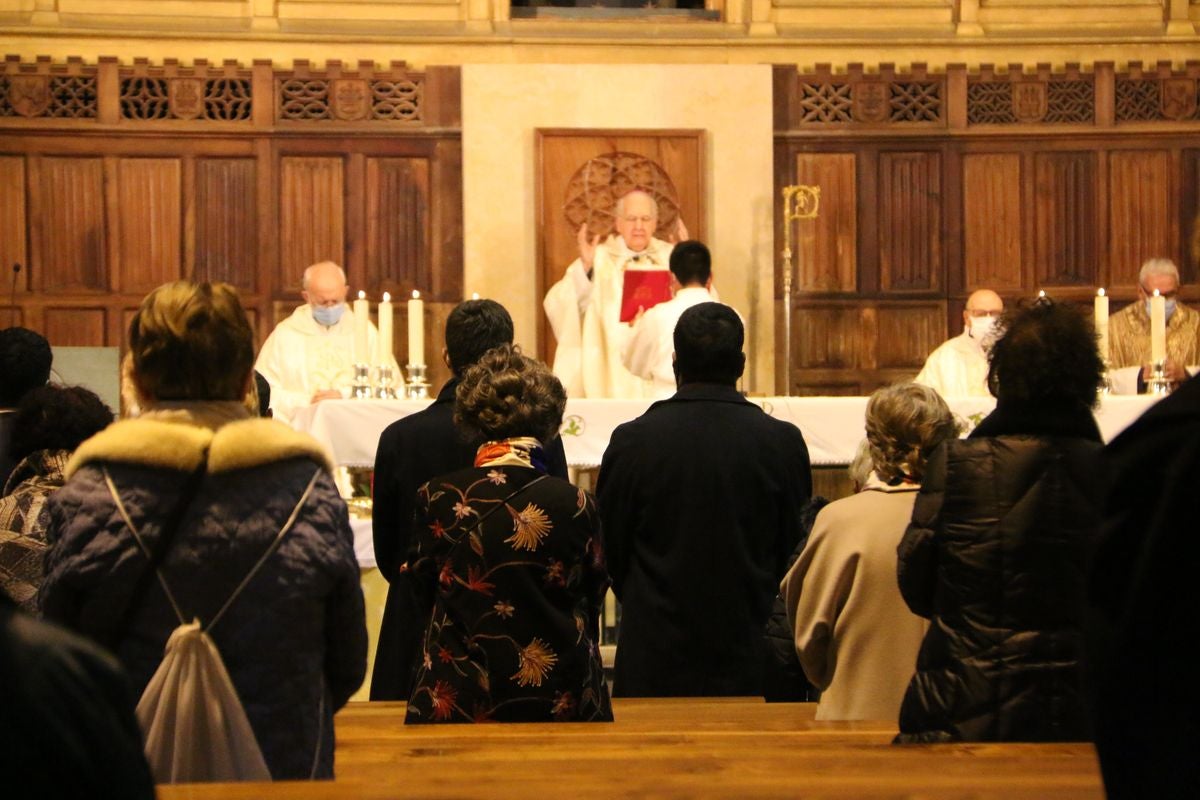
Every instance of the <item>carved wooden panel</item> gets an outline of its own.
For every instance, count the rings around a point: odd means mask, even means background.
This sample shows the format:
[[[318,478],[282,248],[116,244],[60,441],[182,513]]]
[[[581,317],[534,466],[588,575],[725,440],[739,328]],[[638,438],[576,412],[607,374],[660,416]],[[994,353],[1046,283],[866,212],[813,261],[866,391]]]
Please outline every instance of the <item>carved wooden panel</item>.
[[[46,292],[103,291],[108,289],[106,256],[107,248],[103,160],[99,158],[47,158],[36,159],[36,172],[30,177],[34,188],[31,199],[31,221],[34,246],[32,280],[35,286]]]
[[[18,276],[17,287],[20,292],[28,289],[29,262],[27,257],[26,196],[25,158],[19,156],[2,156],[0,160],[0,275],[4,276],[2,286],[6,299],[13,284],[10,271],[15,263],[22,265],[23,272]]]
[[[309,265],[326,259],[344,264],[344,188],[343,159],[339,157],[283,157],[280,166],[280,216],[279,239],[280,256],[278,285],[298,292],[303,271]]]
[[[990,288],[1000,292],[1018,290],[1022,285],[1021,157],[1019,153],[964,154],[962,178],[963,216],[964,287],[968,292],[980,288]]]
[[[879,368],[909,368],[919,370],[929,353],[947,338],[945,327],[946,314],[942,303],[916,305],[881,305],[877,311],[877,332],[876,363]]]
[[[1097,284],[1097,260],[1096,155],[1089,152],[1040,152],[1035,154],[1034,251],[1034,277],[1037,286],[1092,286]]]
[[[1108,244],[1110,271],[1107,283],[1131,287],[1135,286],[1141,263],[1151,257],[1175,257],[1177,249],[1176,207],[1172,200],[1175,191],[1171,153],[1163,150],[1142,151],[1126,150],[1109,153],[1109,187],[1107,193],[1109,204]]]
[[[886,291],[929,291],[941,288],[943,267],[942,255],[941,158],[938,152],[884,152],[879,157],[879,249],[880,287]]]
[[[862,311],[858,306],[833,307],[827,306],[802,306],[794,311],[792,352],[796,367],[804,369],[841,369],[859,367],[866,361],[871,338],[864,330]]]
[[[576,233],[580,220],[587,219],[590,228],[599,234],[611,225],[612,211],[619,196],[637,187],[654,189],[663,174],[668,177],[675,191],[675,198],[662,198],[658,238],[665,238],[672,232],[661,225],[674,206],[683,220],[691,238],[703,241],[707,235],[704,212],[704,132],[695,130],[537,130],[539,172],[538,186],[539,273],[538,298],[561,277],[566,267],[578,256]],[[548,361],[553,360],[554,336],[547,320],[543,320],[541,356]],[[594,160],[597,167],[584,188],[579,184],[580,169]],[[614,153],[629,154],[618,158],[607,157]]]
[[[857,181],[856,158],[855,153],[803,153],[796,156],[794,184],[819,186],[821,191],[818,218],[811,220],[801,220],[793,223],[794,249],[793,263],[797,276],[795,286],[802,291],[854,291],[856,286],[857,240]]]
[[[430,216],[430,252],[432,289],[436,297],[459,298],[465,297],[462,268],[446,268],[450,265],[461,265],[463,261],[462,142],[458,139],[445,138],[436,143],[431,168],[431,188],[432,196]]]
[[[196,188],[194,250],[194,273],[196,280],[221,281],[237,286],[241,291],[256,292],[259,282],[257,271],[259,209],[256,201],[257,165],[253,158],[201,158],[196,160]]]
[[[427,294],[431,289],[430,234],[430,175],[429,160],[425,158],[367,158],[366,163],[366,221],[367,253],[366,264],[367,284],[391,292],[399,298],[415,288]]]
[[[46,307],[44,314],[43,334],[53,346],[100,346],[111,345],[106,339],[106,310],[102,308],[66,308]]]
[[[181,277],[181,165],[179,159],[127,158],[118,161],[116,171],[117,234],[116,241],[116,288],[126,292],[147,292],[161,284]]]

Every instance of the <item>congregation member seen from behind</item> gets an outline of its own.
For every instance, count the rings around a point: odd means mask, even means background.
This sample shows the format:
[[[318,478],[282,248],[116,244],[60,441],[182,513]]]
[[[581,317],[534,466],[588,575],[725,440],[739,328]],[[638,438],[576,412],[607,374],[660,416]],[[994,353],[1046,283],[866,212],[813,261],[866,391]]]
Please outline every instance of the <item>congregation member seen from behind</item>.
[[[866,409],[866,433],[873,470],[858,493],[831,503],[819,513],[806,546],[781,585],[798,656],[807,678],[821,691],[816,718],[834,720],[895,720],[928,623],[908,610],[900,596],[896,578],[896,549],[908,524],[929,456],[940,443],[958,437],[959,427],[945,401],[932,389],[913,382],[879,389],[871,396]]]
[[[679,389],[671,398],[654,403],[642,416],[615,429],[602,460],[597,489],[615,592],[623,604],[615,667],[614,694],[621,696],[715,696],[762,695],[767,654],[764,632],[781,577],[804,529],[803,510],[811,494],[811,472],[805,440],[796,426],[773,418],[736,391],[745,364],[743,324],[734,309],[717,303],[702,303],[685,310],[674,330],[675,366]]]
[[[1041,300],[1007,317],[991,358],[988,384],[997,398],[996,408],[966,439],[946,442],[930,459],[909,527],[898,549],[900,591],[913,612],[932,620],[900,710],[898,742],[999,741],[1059,741],[1088,739],[1081,683],[1087,561],[1098,531],[1103,498],[1101,438],[1092,414],[1103,370],[1091,322],[1076,308]]]
[[[363,602],[346,506],[336,490],[325,455],[316,441],[275,421],[252,417],[244,401],[252,375],[252,332],[234,289],[226,284],[178,282],[163,285],[146,296],[130,326],[132,376],[142,411],[139,418],[118,422],[82,444],[66,466],[67,484],[50,498],[47,571],[39,597],[44,615],[109,647],[118,656],[140,696],[162,659],[168,638],[183,619],[197,618],[215,641],[273,779],[327,778],[333,775],[334,741],[333,715],[359,686],[365,673],[366,639]],[[262,566],[226,609],[225,604],[261,558]]]
[[[406,723],[513,721],[612,721],[612,712],[598,649],[600,604],[608,586],[599,520],[591,495],[548,473],[543,443],[556,437],[567,398],[560,382],[545,365],[523,355],[517,346],[503,345],[486,353],[462,375],[456,391],[455,420],[468,439],[481,441],[472,466],[430,480],[418,491],[415,539],[405,567],[427,624],[422,656],[407,709]]]

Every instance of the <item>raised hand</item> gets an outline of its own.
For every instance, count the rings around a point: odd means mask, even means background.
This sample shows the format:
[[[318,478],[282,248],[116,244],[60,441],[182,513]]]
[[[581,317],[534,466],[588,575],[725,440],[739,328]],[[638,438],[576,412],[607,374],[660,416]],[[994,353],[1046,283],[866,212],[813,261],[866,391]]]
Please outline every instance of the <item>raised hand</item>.
[[[677,243],[689,240],[689,233],[680,215],[676,220],[676,225],[669,238],[672,243]]]
[[[582,264],[589,273],[592,270],[596,251],[600,241],[600,236],[589,237],[588,227],[585,221],[579,228],[577,232],[577,240],[579,251],[579,256]]]

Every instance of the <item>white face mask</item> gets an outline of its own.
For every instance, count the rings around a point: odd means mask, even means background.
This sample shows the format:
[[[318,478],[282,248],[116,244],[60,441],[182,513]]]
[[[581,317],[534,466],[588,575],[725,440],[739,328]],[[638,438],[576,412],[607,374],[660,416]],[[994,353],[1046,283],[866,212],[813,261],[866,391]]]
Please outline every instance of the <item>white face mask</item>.
[[[971,337],[982,343],[989,343],[995,328],[996,319],[994,317],[987,316],[983,317],[969,317],[969,329]]]

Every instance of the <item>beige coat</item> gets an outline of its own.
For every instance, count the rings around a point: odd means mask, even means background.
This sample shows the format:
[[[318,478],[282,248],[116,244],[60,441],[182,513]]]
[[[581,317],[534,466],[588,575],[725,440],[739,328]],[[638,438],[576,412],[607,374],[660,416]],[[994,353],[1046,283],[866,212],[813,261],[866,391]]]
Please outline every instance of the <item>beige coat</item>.
[[[928,622],[910,612],[898,590],[896,548],[907,527],[919,487],[913,484],[893,489],[873,482],[875,487],[830,504],[820,511],[804,551],[780,584],[800,663],[812,684],[823,691],[815,718],[827,720],[895,720],[915,666],[916,659]]]

